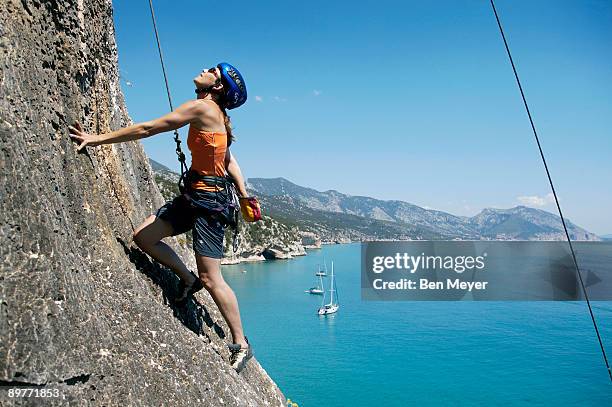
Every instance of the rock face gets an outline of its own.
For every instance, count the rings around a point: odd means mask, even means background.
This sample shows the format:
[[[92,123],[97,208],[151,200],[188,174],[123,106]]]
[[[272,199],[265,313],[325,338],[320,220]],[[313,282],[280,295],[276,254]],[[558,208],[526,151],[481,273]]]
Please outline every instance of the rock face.
[[[269,216],[263,215],[260,221],[252,223],[239,222],[238,252],[234,253],[231,247],[232,238],[229,232],[226,236],[226,245],[223,262],[225,264],[236,263],[242,261],[288,259],[298,256],[306,255],[297,227],[292,227],[277,221]],[[262,205],[262,212],[266,214],[266,208]],[[275,255],[268,255],[275,252]]]
[[[317,234],[310,232],[302,232],[300,233],[302,240],[302,245],[306,248],[320,248],[322,243],[321,239],[320,238]]]
[[[51,1],[5,0],[0,4],[0,133],[1,137],[0,220],[0,383],[6,386],[32,386],[58,390],[59,398],[46,399],[58,405],[241,405],[282,405],[285,398],[254,358],[239,376],[228,365],[226,347],[229,331],[210,296],[204,292],[182,309],[171,306],[167,298],[175,293],[177,280],[172,272],[147,258],[131,241],[134,228],[163,202],[141,144],[131,143],[93,148],[79,155],[67,135],[67,125],[78,119],[87,131],[101,133],[129,123],[119,86],[111,2],[99,0]],[[191,254],[170,241],[189,266],[196,269]],[[4,390],[0,392],[0,405],[9,405],[12,401]]]

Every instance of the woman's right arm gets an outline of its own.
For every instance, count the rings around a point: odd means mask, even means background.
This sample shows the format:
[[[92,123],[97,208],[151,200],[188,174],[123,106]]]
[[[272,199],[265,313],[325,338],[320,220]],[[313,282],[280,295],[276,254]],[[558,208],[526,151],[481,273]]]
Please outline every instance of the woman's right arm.
[[[94,134],[89,134],[83,131],[79,123],[75,123],[75,126],[69,126],[70,137],[79,143],[78,152],[87,146],[95,146],[103,144],[109,144],[136,140],[148,137],[160,133],[177,129],[189,123],[202,114],[202,110],[207,108],[205,104],[189,101],[177,108],[176,110],[161,117],[153,120],[132,125],[112,132],[98,135]]]

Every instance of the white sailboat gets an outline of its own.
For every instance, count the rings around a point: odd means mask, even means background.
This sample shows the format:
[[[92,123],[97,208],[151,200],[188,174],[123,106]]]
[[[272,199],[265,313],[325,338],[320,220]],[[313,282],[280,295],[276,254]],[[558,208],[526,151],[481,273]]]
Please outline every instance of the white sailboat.
[[[316,286],[310,288],[310,289],[304,291],[308,293],[316,295],[322,295],[324,294],[324,290],[323,285],[322,276],[321,276],[317,274],[319,279]]]
[[[325,304],[325,294],[323,297],[323,301],[321,306],[318,310],[318,315],[323,315],[332,314],[338,311],[339,307],[338,297],[337,293],[337,289],[334,285],[335,280],[334,275],[334,269],[332,261],[331,266],[330,290],[328,290],[330,293],[330,299],[329,303]],[[334,303],[334,293],[336,293],[336,299]]]
[[[314,274],[317,276],[321,277],[325,277],[327,276],[327,272],[326,263],[324,259],[324,268],[322,271],[320,263],[318,266],[318,271]]]

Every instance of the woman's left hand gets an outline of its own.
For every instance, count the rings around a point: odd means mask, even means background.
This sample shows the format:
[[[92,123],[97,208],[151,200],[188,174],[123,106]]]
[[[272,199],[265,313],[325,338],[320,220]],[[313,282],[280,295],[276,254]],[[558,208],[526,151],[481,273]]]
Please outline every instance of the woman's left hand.
[[[89,134],[83,131],[81,125],[77,122],[75,122],[74,126],[69,126],[70,136],[73,140],[78,142],[79,144],[77,151],[80,151],[87,146],[96,146],[100,144],[98,136]]]

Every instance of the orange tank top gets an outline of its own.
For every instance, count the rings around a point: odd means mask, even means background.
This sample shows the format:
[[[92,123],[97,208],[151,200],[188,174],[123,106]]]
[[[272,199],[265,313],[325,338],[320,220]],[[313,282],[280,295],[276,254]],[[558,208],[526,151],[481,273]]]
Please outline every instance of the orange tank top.
[[[227,134],[224,132],[214,132],[202,130],[190,124],[188,135],[187,144],[192,156],[191,170],[197,172],[202,175],[212,175],[222,177],[226,176],[225,163],[225,159],[227,147]],[[214,191],[219,189],[219,187],[208,185],[201,181],[192,182],[192,188],[207,191]]]

